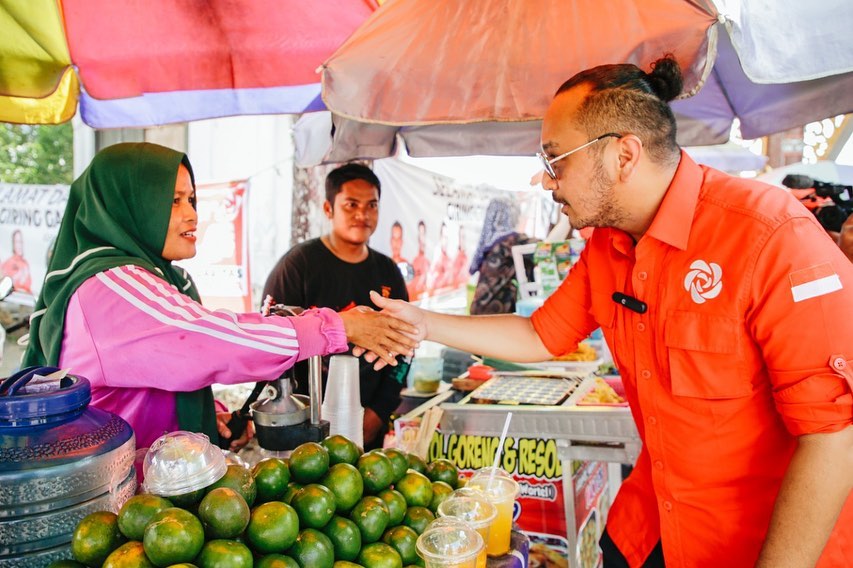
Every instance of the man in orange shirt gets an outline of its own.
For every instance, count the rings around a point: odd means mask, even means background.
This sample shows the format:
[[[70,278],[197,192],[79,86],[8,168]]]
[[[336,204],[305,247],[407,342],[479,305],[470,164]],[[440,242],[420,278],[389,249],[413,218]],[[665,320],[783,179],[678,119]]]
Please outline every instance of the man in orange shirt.
[[[808,211],[783,191],[697,165],[676,145],[676,123],[667,103],[681,92],[681,72],[673,58],[664,58],[648,74],[633,65],[605,65],[582,72],[562,85],[543,119],[542,134],[544,185],[576,228],[596,227],[580,259],[558,290],[529,319],[514,315],[454,316],[424,311],[400,301],[373,300],[377,305],[419,326],[420,336],[465,350],[516,361],[535,361],[570,352],[594,329],[601,326],[620,372],[644,446],[632,473],[623,483],[611,509],[602,543],[606,566],[729,567],[848,566],[853,555],[853,393],[853,267]]]

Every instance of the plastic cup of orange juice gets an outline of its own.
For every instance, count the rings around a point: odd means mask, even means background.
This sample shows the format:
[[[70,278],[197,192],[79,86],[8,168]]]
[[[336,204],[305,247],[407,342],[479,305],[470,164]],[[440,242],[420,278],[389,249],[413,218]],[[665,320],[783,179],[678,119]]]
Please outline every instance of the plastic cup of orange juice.
[[[509,552],[513,517],[514,502],[519,493],[519,484],[511,477],[500,475],[478,475],[474,474],[465,487],[482,491],[496,508],[496,517],[490,528],[486,549],[489,556],[500,556]]]

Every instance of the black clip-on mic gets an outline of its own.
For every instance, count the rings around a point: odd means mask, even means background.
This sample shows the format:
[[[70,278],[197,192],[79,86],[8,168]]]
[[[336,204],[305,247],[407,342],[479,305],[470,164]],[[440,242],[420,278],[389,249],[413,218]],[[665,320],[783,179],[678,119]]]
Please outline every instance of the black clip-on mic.
[[[637,313],[642,314],[646,312],[648,308],[647,304],[635,298],[619,292],[614,292],[612,296],[612,300],[621,305]]]

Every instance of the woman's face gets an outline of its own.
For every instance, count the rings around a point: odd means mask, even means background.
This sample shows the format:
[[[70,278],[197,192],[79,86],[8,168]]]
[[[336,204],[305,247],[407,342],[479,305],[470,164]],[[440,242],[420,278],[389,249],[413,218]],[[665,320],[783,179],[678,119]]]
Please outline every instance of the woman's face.
[[[196,232],[198,216],[195,207],[196,201],[195,194],[190,175],[185,166],[180,165],[174,191],[170,220],[162,254],[163,258],[170,261],[181,260],[194,257],[196,253]]]

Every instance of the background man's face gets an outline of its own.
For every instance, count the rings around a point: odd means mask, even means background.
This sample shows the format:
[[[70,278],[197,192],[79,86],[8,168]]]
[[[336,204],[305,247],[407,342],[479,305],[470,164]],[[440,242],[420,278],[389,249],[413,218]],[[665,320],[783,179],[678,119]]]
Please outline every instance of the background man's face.
[[[396,258],[400,257],[403,243],[402,227],[397,225],[393,225],[391,230],[390,245],[392,256]]]
[[[379,193],[376,187],[364,180],[357,179],[346,182],[341,186],[341,190],[335,197],[334,204],[330,206],[327,201],[324,207],[329,218],[332,222],[332,232],[338,239],[351,244],[366,244],[376,228],[378,220],[379,206]]]

